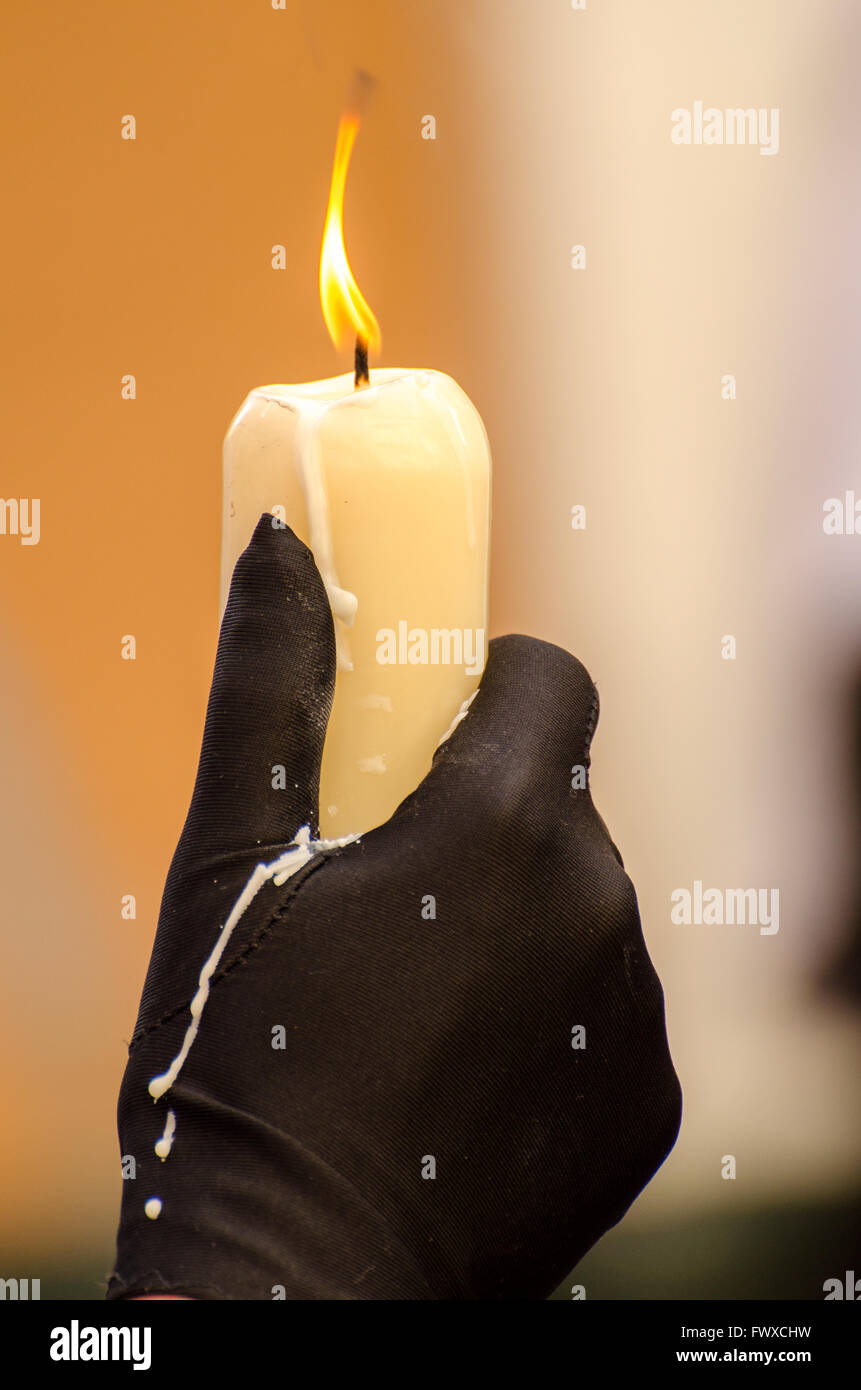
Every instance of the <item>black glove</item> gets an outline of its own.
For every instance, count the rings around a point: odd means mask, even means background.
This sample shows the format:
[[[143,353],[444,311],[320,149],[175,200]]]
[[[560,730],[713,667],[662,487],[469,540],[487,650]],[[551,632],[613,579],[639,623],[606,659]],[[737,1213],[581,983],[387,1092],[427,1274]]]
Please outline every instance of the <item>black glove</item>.
[[[124,1182],[117,1260],[107,1298],[168,1291],[206,1299],[482,1299],[544,1298],[627,1208],[672,1147],[680,1121],[681,1093],[668,1051],[661,986],[644,947],[634,889],[587,789],[572,790],[572,766],[588,766],[598,695],[584,667],[561,648],[519,635],[494,640],[478,694],[420,785],[386,824],[345,847],[314,852],[321,753],[335,677],[334,623],[310,550],[266,515],[237,564],[223,622],[192,804],[169,872],[154,947],[119,1101],[120,1150],[136,1159],[136,1177]],[[298,837],[278,876],[254,868],[277,861]],[[275,764],[287,767],[286,790],[271,787]]]

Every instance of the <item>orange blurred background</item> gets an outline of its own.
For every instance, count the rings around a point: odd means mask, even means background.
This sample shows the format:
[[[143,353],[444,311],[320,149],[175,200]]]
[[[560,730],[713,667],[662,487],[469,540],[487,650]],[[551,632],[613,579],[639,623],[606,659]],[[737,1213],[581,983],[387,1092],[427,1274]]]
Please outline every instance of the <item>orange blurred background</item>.
[[[41,498],[40,544],[0,535],[0,888],[4,941],[0,1033],[0,1276],[43,1277],[42,1296],[98,1297],[111,1261],[120,1187],[115,1101],[169,863],[191,792],[217,635],[222,435],[252,386],[323,378],[349,368],[330,345],[318,301],[317,266],[337,122],[356,66],[379,79],[352,159],[345,233],[352,268],[383,329],[382,365],[438,368],[457,378],[484,416],[494,456],[491,632],[526,631],[569,647],[587,664],[601,691],[602,717],[594,747],[594,794],[637,886],[647,942],[666,989],[671,1046],[685,1092],[684,1126],[675,1152],[627,1218],[583,1264],[589,1296],[820,1297],[823,1279],[840,1274],[859,1158],[857,995],[822,983],[837,961],[856,961],[858,772],[853,751],[861,654],[860,538],[824,536],[821,502],[859,484],[859,194],[855,149],[860,13],[851,0],[593,1],[577,12],[564,0],[440,0],[436,3],[202,0],[131,7],[93,0],[81,9],[53,1],[5,8],[1,92],[4,132],[4,440],[0,496]],[[669,893],[696,880],[780,888],[781,932],[671,925]],[[670,141],[670,112],[695,102],[781,109],[781,149],[678,147]],[[720,660],[723,634],[737,636],[738,659]],[[737,375],[738,399],[721,399],[721,376]],[[137,660],[120,660],[122,635],[136,635]],[[720,1180],[724,1154],[737,1155],[738,1179]],[[571,506],[587,506],[587,530],[571,530]],[[121,896],[136,895],[136,920],[121,918]],[[571,269],[572,245],[586,245],[586,269]],[[120,398],[124,374],[136,376],[137,399]],[[286,270],[270,268],[276,243],[287,247]],[[136,140],[120,138],[124,115],[136,116]],[[426,114],[436,116],[437,139],[420,135]]]

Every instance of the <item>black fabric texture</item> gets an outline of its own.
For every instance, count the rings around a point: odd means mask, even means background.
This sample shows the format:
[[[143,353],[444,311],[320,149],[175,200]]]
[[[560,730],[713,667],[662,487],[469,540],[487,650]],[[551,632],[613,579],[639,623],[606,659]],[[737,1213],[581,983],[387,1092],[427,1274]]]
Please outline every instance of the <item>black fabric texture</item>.
[[[668,1050],[662,989],[644,945],[635,892],[587,788],[572,789],[572,766],[588,766],[599,698],[585,667],[560,647],[521,635],[495,639],[470,712],[436,753],[429,775],[386,824],[341,849],[319,854],[280,887],[266,882],[239,920],[215,972],[198,1033],[173,1087],[155,1102],[147,1088],[181,1049],[201,970],[255,865],[275,860],[306,824],[316,837],[319,768],[335,677],[334,630],[327,598],[309,549],[267,514],[237,564],[222,626],[192,803],[167,878],[158,927],[119,1101],[120,1152],[136,1159],[136,1176],[124,1181],[117,1253],[107,1298],[169,1291],[206,1299],[544,1299],[628,1207],[670,1151],[680,1123],[681,1092]],[[171,1109],[177,1120],[172,1150],[164,1162],[153,1151]],[[272,788],[272,768],[286,766],[286,789]],[[153,1195],[164,1204],[155,1221],[143,1209]],[[574,1027],[586,1029],[586,1047],[571,1047]],[[428,894],[436,899],[435,919],[421,916]],[[273,1027],[286,1031],[286,1048],[273,1048]]]

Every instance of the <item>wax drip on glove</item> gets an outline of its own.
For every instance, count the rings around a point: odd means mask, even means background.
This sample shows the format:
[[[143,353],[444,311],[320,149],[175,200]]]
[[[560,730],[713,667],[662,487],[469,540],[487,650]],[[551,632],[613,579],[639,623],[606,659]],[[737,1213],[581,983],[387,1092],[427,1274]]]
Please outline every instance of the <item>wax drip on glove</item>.
[[[582,664],[557,646],[522,636],[496,638],[471,708],[436,752],[430,772],[387,823],[351,841],[319,841],[319,768],[335,680],[335,632],[325,590],[309,549],[266,515],[237,564],[220,634],[197,777],[187,818],[168,873],[152,955],[119,1099],[120,1152],[134,1159],[134,1180],[124,1180],[117,1254],[107,1298],[171,1293],[202,1299],[477,1300],[544,1299],[628,1208],[675,1143],[682,1097],[668,1049],[662,989],[644,945],[635,892],[588,789],[590,747],[598,716],[597,690]],[[272,787],[273,765],[286,766],[285,786]]]

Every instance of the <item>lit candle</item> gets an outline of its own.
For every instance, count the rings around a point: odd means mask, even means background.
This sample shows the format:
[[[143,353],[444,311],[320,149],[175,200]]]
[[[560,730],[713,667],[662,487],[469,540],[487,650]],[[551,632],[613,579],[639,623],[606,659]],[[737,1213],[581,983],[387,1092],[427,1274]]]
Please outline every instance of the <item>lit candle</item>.
[[[385,821],[428,772],[433,753],[477,687],[486,658],[490,500],[490,452],[482,420],[467,396],[449,376],[430,370],[368,368],[368,354],[379,347],[379,329],[350,272],[343,244],[343,197],[349,158],[358,128],[358,114],[350,112],[339,129],[320,269],[322,308],[336,347],[356,339],[356,372],[309,384],[264,386],[251,391],[229,427],[224,444],[222,610],[234,565],[264,511],[285,522],[312,550],[333,610],[337,650],[335,692],[321,768],[320,831],[327,838],[366,831]]]

